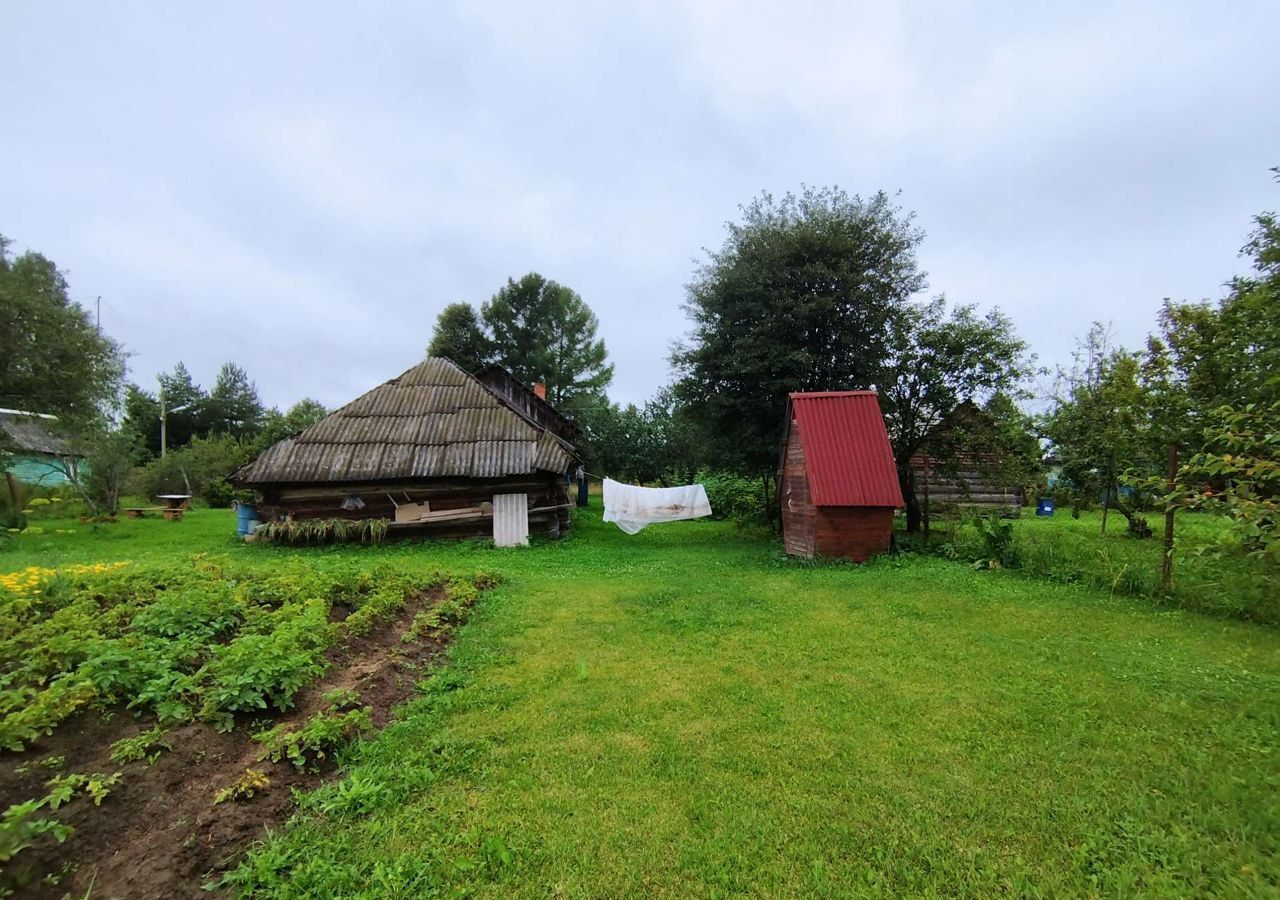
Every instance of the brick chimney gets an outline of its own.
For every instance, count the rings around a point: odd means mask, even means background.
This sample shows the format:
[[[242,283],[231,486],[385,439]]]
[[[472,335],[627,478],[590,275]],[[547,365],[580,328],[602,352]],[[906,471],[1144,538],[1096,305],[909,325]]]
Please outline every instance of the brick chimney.
[[[540,382],[533,385],[533,392],[539,399],[546,400],[546,384]]]

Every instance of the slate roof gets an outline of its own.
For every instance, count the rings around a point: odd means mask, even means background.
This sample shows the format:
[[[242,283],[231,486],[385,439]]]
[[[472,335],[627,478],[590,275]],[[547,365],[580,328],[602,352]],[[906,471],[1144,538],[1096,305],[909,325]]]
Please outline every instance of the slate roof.
[[[903,502],[891,446],[876,393],[871,391],[844,391],[837,392],[793,393],[788,396],[793,415],[798,425],[812,501],[817,506],[853,506],[902,507]]]
[[[0,409],[0,428],[7,436],[12,445],[20,450],[55,455],[65,455],[69,452],[66,442],[60,437],[50,431],[48,424],[56,418],[48,415],[28,413],[16,410]]]
[[[299,434],[276,443],[236,473],[233,480],[241,484],[338,482],[449,477],[490,479],[541,472],[564,473],[575,460],[573,448],[547,430],[533,425],[508,407],[488,388],[447,359],[431,357],[332,413]]]

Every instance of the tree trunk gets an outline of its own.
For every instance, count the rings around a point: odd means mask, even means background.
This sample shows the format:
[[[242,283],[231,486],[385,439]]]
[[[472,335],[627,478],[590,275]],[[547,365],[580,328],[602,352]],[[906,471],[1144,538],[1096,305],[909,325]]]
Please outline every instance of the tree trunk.
[[[916,494],[914,473],[909,464],[904,467],[900,467],[898,472],[900,485],[905,505],[907,533],[912,534],[918,533],[921,525],[921,510]]]

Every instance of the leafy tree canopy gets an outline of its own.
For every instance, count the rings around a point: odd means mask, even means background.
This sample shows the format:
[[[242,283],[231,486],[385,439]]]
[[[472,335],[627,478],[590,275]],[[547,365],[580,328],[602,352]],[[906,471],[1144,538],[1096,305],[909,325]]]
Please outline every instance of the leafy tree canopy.
[[[880,400],[885,416],[907,511],[908,531],[915,531],[919,523],[919,505],[910,458],[930,440],[930,453],[944,464],[977,441],[988,444],[994,464],[1008,471],[997,473],[1011,478],[1025,470],[1030,446],[1025,436],[1016,438],[1019,420],[1013,398],[1023,395],[1022,382],[1033,370],[1033,361],[1010,319],[995,309],[982,316],[973,305],[956,306],[948,313],[946,299],[941,296],[927,303],[907,305],[898,310],[889,329],[889,339],[880,386]],[[936,439],[942,425],[965,401],[989,406],[982,435],[967,434],[958,428],[951,430],[947,440]]]
[[[432,338],[427,348],[427,355],[448,358],[469,372],[476,372],[493,362],[494,346],[484,332],[478,315],[470,303],[460,302],[447,305],[438,316]]]
[[[914,225],[914,218],[882,191],[865,200],[833,187],[775,198],[766,192],[741,209],[742,222],[728,223],[725,244],[709,255],[689,286],[685,309],[694,324],[686,342],[677,346],[671,358],[678,375],[676,396],[686,403],[714,457],[728,467],[755,473],[774,470],[787,394],[791,391],[865,389],[881,383],[886,374],[891,326],[912,296],[927,285],[915,255],[924,233]]]
[[[529,273],[517,281],[512,279],[481,307],[481,315],[489,334],[495,360],[526,384],[541,382],[547,385],[547,400],[556,405],[599,400],[612,380],[614,367],[608,363],[605,342],[598,337],[598,319],[577,293],[536,273]]]
[[[9,242],[0,235],[0,407],[54,414],[70,422],[90,420],[116,406],[124,373],[125,354],[114,340],[99,334],[89,312],[69,298],[67,281],[52,261],[33,251],[14,258],[7,251]]]

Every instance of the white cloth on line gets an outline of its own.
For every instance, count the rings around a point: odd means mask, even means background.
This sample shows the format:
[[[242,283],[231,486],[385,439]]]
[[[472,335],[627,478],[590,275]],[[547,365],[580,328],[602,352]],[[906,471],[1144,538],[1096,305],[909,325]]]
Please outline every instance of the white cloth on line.
[[[666,488],[648,488],[624,484],[605,478],[603,482],[604,521],[614,523],[627,534],[635,534],[650,524],[704,517],[713,514],[704,486],[697,484]]]

